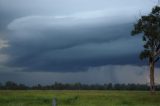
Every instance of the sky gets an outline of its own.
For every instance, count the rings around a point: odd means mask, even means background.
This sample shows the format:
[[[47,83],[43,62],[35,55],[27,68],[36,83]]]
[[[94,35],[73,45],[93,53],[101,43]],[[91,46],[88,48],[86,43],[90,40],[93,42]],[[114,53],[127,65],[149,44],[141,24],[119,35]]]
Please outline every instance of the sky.
[[[157,0],[0,0],[0,82],[4,82],[9,80],[30,85],[39,84],[51,84],[55,82],[70,83],[79,82],[89,84],[119,83],[141,83],[145,84],[148,83],[149,69],[146,61],[141,61],[138,57],[142,49],[143,51],[142,45],[141,36],[133,37],[130,34],[133,28],[134,23],[143,15],[147,15],[157,3]],[[156,83],[160,83],[160,74],[158,66],[156,69]]]

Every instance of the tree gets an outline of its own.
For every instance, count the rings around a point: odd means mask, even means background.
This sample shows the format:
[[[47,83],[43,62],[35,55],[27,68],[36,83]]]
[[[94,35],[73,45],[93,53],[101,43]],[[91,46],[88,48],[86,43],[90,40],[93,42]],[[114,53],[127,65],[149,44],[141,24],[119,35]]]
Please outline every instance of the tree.
[[[18,88],[18,84],[14,82],[11,81],[7,81],[5,84],[5,86],[7,90],[12,90],[10,89],[16,90]]]
[[[155,90],[155,86],[154,75],[154,71],[155,63],[159,60],[160,52],[160,8],[159,6],[155,6],[152,10],[150,14],[146,16],[142,16],[134,26],[134,30],[133,28],[132,33],[133,37],[135,35],[141,35],[142,37],[142,38],[144,45],[143,44],[144,49],[140,54],[140,59],[148,59],[150,70],[150,89],[153,93]]]

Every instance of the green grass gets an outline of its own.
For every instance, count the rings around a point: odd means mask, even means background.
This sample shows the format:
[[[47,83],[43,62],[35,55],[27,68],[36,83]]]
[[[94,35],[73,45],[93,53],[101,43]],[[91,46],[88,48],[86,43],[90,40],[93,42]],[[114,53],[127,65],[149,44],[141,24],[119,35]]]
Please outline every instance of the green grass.
[[[152,95],[148,92],[134,91],[51,91],[47,90],[49,91],[0,91],[0,106],[52,106],[52,100],[55,96],[57,99],[57,101],[58,105],[56,106],[160,106],[160,92],[158,92],[154,95]]]

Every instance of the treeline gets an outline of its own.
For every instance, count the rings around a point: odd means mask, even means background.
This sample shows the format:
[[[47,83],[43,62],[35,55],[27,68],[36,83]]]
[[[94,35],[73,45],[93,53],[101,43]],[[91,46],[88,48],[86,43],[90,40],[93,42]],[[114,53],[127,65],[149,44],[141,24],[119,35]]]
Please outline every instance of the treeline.
[[[40,85],[40,84],[33,86],[29,86],[22,84],[18,84],[14,82],[10,81],[8,81],[4,84],[0,83],[0,90],[143,90],[145,91],[150,90],[149,86],[145,84],[113,84],[111,83],[102,85],[98,84],[90,84],[92,85],[77,83],[71,83],[73,84],[65,83],[66,84],[55,82],[54,84],[50,85]],[[160,91],[160,85],[157,85],[155,89]]]

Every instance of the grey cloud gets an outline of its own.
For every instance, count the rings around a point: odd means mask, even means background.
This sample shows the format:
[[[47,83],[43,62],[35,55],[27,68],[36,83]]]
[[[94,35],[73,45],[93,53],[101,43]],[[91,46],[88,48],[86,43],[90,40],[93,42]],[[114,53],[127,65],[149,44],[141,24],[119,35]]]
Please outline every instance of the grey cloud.
[[[124,0],[119,1],[115,0],[98,0],[100,1],[92,0],[66,0],[68,1],[64,0],[33,0],[35,1],[29,0],[11,0],[13,1],[7,0],[1,0],[0,3],[0,5],[1,9],[9,11],[23,12],[22,13],[30,12],[30,14],[42,14],[46,13],[53,14],[62,14],[74,12],[86,11],[102,9],[107,8],[117,9],[126,7],[131,8],[129,7],[140,8],[143,10],[142,8],[150,7],[156,4],[155,3],[155,2],[148,0],[136,0],[132,1]],[[145,2],[145,6],[144,4]]]
[[[12,21],[18,18],[29,16],[63,16],[78,13],[89,11],[105,10],[110,11],[108,14],[116,13],[116,14],[120,13],[123,14],[124,15],[132,13],[131,11],[139,13],[137,12],[141,11],[143,13],[147,11],[148,13],[155,3],[155,2],[148,1],[144,0],[135,0],[133,1],[123,0],[119,2],[120,1],[115,0],[109,1],[111,0],[102,0],[98,1],[88,0],[66,0],[44,0],[38,1],[40,0],[34,0],[34,2],[31,0],[11,0],[13,1],[7,0],[0,0],[0,23],[0,30],[5,30],[6,25]],[[126,12],[126,10],[131,10],[130,12]],[[84,14],[85,17],[88,14]],[[119,10],[123,10],[120,12],[119,11]],[[144,4],[145,2],[145,6]]]
[[[133,83],[148,84],[149,82],[149,75],[148,66],[143,66],[125,65],[105,65],[107,66],[96,67],[92,67],[87,70],[88,71],[82,72],[70,72],[66,73],[52,72],[12,72],[0,72],[0,80],[4,82],[10,80],[15,81],[19,83],[24,83],[28,85],[34,85],[39,83],[45,85],[49,84],[53,84],[56,81],[64,83],[70,83],[79,82],[87,84],[93,84],[100,83],[98,84],[111,83],[109,82],[116,83]],[[156,75],[155,73],[156,84],[159,84],[160,81],[160,77],[158,77],[159,73],[159,68],[156,68]],[[140,73],[142,74],[139,74]]]
[[[12,43],[10,40],[10,42],[11,47],[7,49],[10,56],[11,55],[10,65],[15,66],[24,67],[28,67],[28,70],[33,71],[47,70],[50,71],[59,71],[63,72],[70,71],[80,71],[84,70],[89,67],[94,66],[99,66],[109,64],[122,64],[131,63],[135,64],[135,63],[139,64],[137,55],[140,50],[139,44],[139,40],[136,38],[131,38],[128,31],[126,33],[125,29],[130,27],[132,25],[129,24],[125,25],[112,26],[113,28],[109,27],[107,31],[107,26],[103,26],[95,28],[90,28],[89,30],[82,33],[81,30],[76,30],[76,31],[72,29],[68,31],[62,30],[56,31],[52,31],[48,34],[43,32],[43,34],[41,31],[41,35],[36,35],[42,37],[41,39],[40,39],[36,37],[26,38],[16,37],[12,38]],[[34,35],[36,33],[28,33],[32,35],[27,35],[30,36]],[[131,48],[134,48],[134,50],[127,50]],[[83,29],[86,30],[86,28]],[[123,59],[126,58],[126,60]]]
[[[135,58],[140,50],[141,49],[138,42],[138,38],[131,38],[130,34],[133,24],[132,24],[135,20],[133,16],[137,16],[137,11],[140,9],[144,9],[143,14],[149,10],[147,6],[152,7],[153,3],[146,2],[146,6],[142,6],[143,2],[138,0],[129,2],[125,0],[116,4],[117,0],[111,1],[107,1],[103,0],[99,3],[96,1],[81,1],[79,0],[76,2],[72,0],[65,2],[67,1],[62,0],[64,4],[58,0],[52,1],[47,0],[45,1],[23,1],[16,0],[12,1],[6,0],[5,1],[1,0],[0,3],[2,10],[7,17],[5,24],[10,20],[9,16],[12,16],[12,21],[8,24],[7,35],[6,37],[9,42],[9,47],[2,50],[10,57],[7,64],[12,67],[18,67],[23,68],[27,71],[57,71],[66,72],[70,71],[75,72],[85,70],[89,67],[100,66],[108,64],[141,64],[137,58]],[[81,3],[84,4],[85,9],[82,9]],[[5,20],[3,16],[1,20]],[[125,6],[124,4],[129,4]],[[6,7],[9,6],[10,8]],[[13,13],[10,15],[8,14]]]
[[[7,51],[11,58],[9,64],[12,66],[21,67],[25,67],[30,71],[39,71],[43,70],[48,71],[62,71],[60,72],[76,71],[74,72],[85,70],[89,67],[94,66],[99,66],[109,64],[122,64],[131,63],[135,64],[139,60],[134,58],[137,54],[140,49],[139,45],[138,40],[130,37],[130,33],[132,25],[133,18],[125,22],[125,19],[130,18],[128,16],[118,17],[110,19],[108,16],[102,14],[98,12],[89,12],[87,17],[86,15],[85,18],[82,14],[65,16],[59,17],[61,16],[53,17],[38,17],[40,16],[32,17],[26,17],[14,20],[13,22],[8,25],[8,27],[11,31],[11,36],[9,36],[10,42],[10,47]],[[134,48],[134,50],[127,51],[131,48]],[[124,60],[125,56],[129,59]],[[96,15],[94,18],[92,14]],[[103,19],[101,22],[97,21]],[[98,23],[94,23],[95,20]],[[106,17],[106,22],[104,21]]]
[[[139,15],[147,14],[155,4],[155,2],[143,0],[122,0],[120,1],[114,0],[46,0],[0,0],[0,39],[6,40],[8,46],[0,50],[1,65],[0,66],[0,80],[2,81],[11,80],[19,82],[19,80],[28,84],[41,83],[45,84],[55,82],[53,81],[66,82],[70,82],[99,83],[112,82],[116,83],[121,82],[135,82],[145,83],[143,68],[144,63],[138,59],[138,55],[142,48],[140,38],[134,38],[130,36],[130,32],[133,26],[133,23],[138,19]],[[127,67],[126,64],[132,64]],[[132,77],[127,76],[132,74]],[[4,46],[2,43],[0,47]],[[133,69],[133,71],[127,71]],[[136,65],[138,66],[131,66]]]

